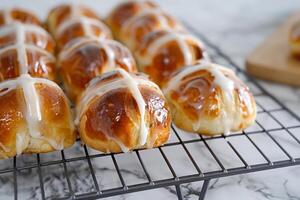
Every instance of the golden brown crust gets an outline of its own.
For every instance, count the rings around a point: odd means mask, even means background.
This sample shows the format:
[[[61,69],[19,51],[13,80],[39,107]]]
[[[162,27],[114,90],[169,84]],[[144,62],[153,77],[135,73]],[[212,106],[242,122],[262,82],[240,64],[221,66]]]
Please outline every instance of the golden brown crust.
[[[33,104],[40,104],[40,111],[42,115],[42,120],[38,122],[37,129],[41,135],[37,136],[33,133],[29,131],[29,119],[25,116],[29,116],[28,111],[28,107],[29,103],[22,85],[18,85],[6,88],[1,85],[0,98],[0,158],[6,158],[15,156],[18,153],[39,153],[50,152],[62,148],[66,148],[70,146],[75,142],[76,136],[68,101],[60,88],[53,83],[49,85],[45,83],[40,83],[37,81],[34,86],[39,98],[39,101],[34,101]],[[1,84],[8,84],[8,82],[6,81]]]
[[[25,43],[34,45],[47,51],[53,54],[55,53],[55,47],[56,45],[54,40],[51,35],[49,35],[45,36],[31,33],[32,34],[28,33],[30,34],[26,34],[26,38]]]
[[[46,139],[41,139],[31,138],[30,141],[29,146],[25,149],[24,153],[44,153],[53,151],[57,150],[55,145],[61,145],[62,142],[62,148],[67,148],[74,144],[76,138],[75,129],[74,131],[73,121],[68,101],[62,91],[61,91],[56,88],[50,87],[44,84],[36,84],[36,88],[38,93],[40,97],[41,110],[43,110],[42,115],[42,120],[39,125],[41,131]],[[55,143],[54,147],[51,143]]]
[[[62,49],[66,44],[72,40],[82,37],[92,37],[106,39],[112,39],[112,35],[110,31],[106,26],[106,25],[99,21],[95,21],[95,23],[89,23],[85,26],[89,26],[90,32],[91,33],[86,33],[85,30],[83,23],[81,21],[70,24],[65,30],[64,30],[58,34],[56,34],[56,40],[60,49]]]
[[[18,61],[18,57],[19,55],[17,49],[20,47],[12,45],[7,47],[7,50],[0,52],[0,80],[2,81],[8,79],[15,78],[21,75],[21,67],[27,68],[30,75],[34,77],[39,77],[46,78],[52,80],[56,80],[56,62],[54,57],[49,53],[45,51],[39,50],[30,46],[31,45],[25,47],[26,52],[25,59],[28,61],[27,66],[22,66]]]
[[[236,131],[243,130],[254,122],[256,115],[256,105],[253,97],[248,88],[233,73],[227,69],[221,68],[221,69],[217,66],[213,66],[214,70],[219,70],[228,80],[233,83],[234,87],[232,91],[232,99],[228,100],[229,91],[226,91],[217,83],[215,75],[208,69],[203,68],[192,72],[186,75],[174,86],[170,88],[171,83],[177,75],[193,67],[193,66],[181,69],[171,77],[170,77],[164,89],[167,98],[170,105],[173,117],[173,121],[178,127],[190,132],[194,132],[206,135],[215,135],[222,134],[227,131]]]
[[[136,16],[127,21],[122,27],[119,34],[120,34],[120,40],[124,42],[133,51],[137,49],[142,42],[146,36],[147,35],[152,32],[162,30],[183,30],[183,28],[180,23],[179,23],[173,18],[164,12],[160,10],[156,9],[151,10],[153,11],[149,11]]]
[[[145,37],[140,46],[140,47],[135,54],[140,70],[144,72],[150,76],[153,81],[162,86],[167,78],[175,71],[181,67],[189,65],[194,64],[200,60],[208,59],[207,54],[202,43],[198,40],[190,35],[182,32],[178,32],[163,30],[159,31],[156,31],[149,34]],[[182,43],[186,47],[182,48]],[[155,51],[152,49],[155,45]]]
[[[10,10],[1,10],[0,13],[0,26],[2,26],[8,24],[12,22],[20,22],[26,24],[32,24],[40,26],[42,26],[42,24],[37,17],[30,12],[23,9],[18,8],[14,8]]]
[[[122,25],[128,20],[132,17],[136,15],[146,9],[151,9],[158,8],[158,6],[152,2],[148,1],[138,2],[134,1],[130,1],[118,5],[115,9],[111,12],[106,21],[112,30],[115,37],[119,39],[120,39],[120,33]]]
[[[24,100],[21,89],[10,91],[4,95],[0,96],[0,135],[0,158],[4,158],[11,157],[15,156],[17,152],[16,147],[16,136],[18,132],[24,140],[25,145],[27,146],[29,142],[29,138],[27,134],[23,131],[26,127],[26,121],[25,117],[22,112],[24,105]],[[3,92],[2,90],[0,94]]]
[[[36,46],[49,52],[53,54],[55,53],[55,42],[51,35],[49,34],[44,30],[42,28],[29,25],[15,24],[10,24],[5,26],[1,27],[0,36],[0,48],[3,48],[17,43],[18,41],[18,34],[22,34],[22,37],[24,34],[24,43]],[[18,28],[22,28],[21,32],[18,32]],[[37,29],[39,31],[34,31]]]
[[[60,25],[71,17],[74,7],[76,10],[76,17],[84,17],[96,19],[100,19],[99,18],[96,13],[92,10],[82,5],[78,5],[64,4],[65,5],[60,5],[52,9],[48,15],[47,20],[47,25],[50,32],[54,35],[56,35],[55,33]]]
[[[139,144],[141,124],[141,116],[137,102],[129,88],[121,87],[109,90],[101,95],[95,93],[90,101],[83,105],[84,109],[79,118],[79,130],[82,141],[89,146],[95,149],[105,152],[120,152],[126,150],[131,150],[141,148],[150,148],[162,145],[169,139],[171,118],[169,112],[169,108],[161,92],[156,85],[154,88],[152,84],[147,85],[148,80],[143,79],[147,82],[139,84],[139,89],[146,105],[145,114],[145,122],[148,129],[148,137],[145,145],[141,145]],[[100,88],[106,86],[113,85],[114,81],[122,79],[122,76],[116,76],[116,72],[112,72],[104,75],[99,79],[94,81],[93,86],[90,86],[85,92],[86,95],[93,87]],[[85,95],[83,94],[77,106],[78,109]],[[138,76],[134,76],[138,80],[142,78]]]
[[[75,41],[74,40],[63,49],[60,55],[59,65],[62,77],[69,96],[73,101],[83,91],[90,80],[99,75],[116,68],[122,68],[130,72],[136,72],[136,65],[133,57],[128,49],[119,43],[111,40],[100,41],[91,39],[91,40],[78,39],[79,40]]]

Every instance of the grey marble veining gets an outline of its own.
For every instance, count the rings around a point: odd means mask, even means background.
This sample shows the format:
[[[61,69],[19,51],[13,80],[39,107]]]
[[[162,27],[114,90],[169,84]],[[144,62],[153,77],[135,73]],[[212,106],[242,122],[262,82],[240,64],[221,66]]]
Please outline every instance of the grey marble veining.
[[[267,0],[263,1],[257,0],[231,0],[227,1],[215,0],[156,0],[162,7],[175,16],[203,34],[236,62],[243,69],[245,56],[291,14],[300,8],[299,0]],[[212,180],[210,184],[206,199],[212,200],[227,199],[241,199],[246,200],[250,199],[277,200],[285,199],[296,200],[300,199],[300,167],[291,167],[289,168],[279,169]],[[64,174],[64,164],[59,164],[45,167],[41,167],[43,178],[45,194],[47,199],[68,196],[70,189],[77,194],[96,191],[95,186],[87,160],[66,163],[69,181]],[[108,155],[103,157],[91,159],[98,185],[101,190],[123,186],[114,167],[113,160]],[[147,177],[138,161],[136,153],[130,153],[115,156],[126,185],[148,182]],[[39,184],[38,169],[26,169],[18,172],[18,198],[23,199],[40,199],[41,189]],[[300,89],[282,85],[260,81],[261,85],[296,113],[300,115]],[[157,149],[140,151],[140,154],[152,180],[172,178],[172,174],[169,170]],[[175,166],[174,170],[177,175],[186,175],[198,172],[181,148],[163,147],[162,151],[170,158],[170,162]],[[209,152],[206,146],[202,142],[186,146],[203,172],[221,170],[219,166]],[[24,0],[0,0],[0,7],[18,6],[27,8],[32,10],[42,17],[46,16],[48,10],[61,1],[57,0],[50,1]],[[176,191],[174,187],[169,187],[134,193],[105,199],[176,199]],[[224,140],[220,139],[208,143],[228,168],[241,166],[240,162]],[[244,159],[250,164],[265,163],[265,161],[244,137],[233,137],[228,139],[241,153],[249,155]],[[263,149],[273,161],[286,159],[286,155],[282,155],[265,134],[250,136]],[[280,132],[270,132],[290,154],[299,157],[299,144],[292,140],[288,134]],[[0,174],[0,199],[13,199],[13,173]],[[98,11],[100,15],[106,15],[113,5],[120,1],[114,0],[104,1],[87,0],[77,1],[91,6]],[[202,182],[195,182],[181,185],[184,199],[197,199],[202,186]],[[286,126],[291,127],[300,123],[287,113],[271,113],[274,117]],[[81,145],[78,143],[70,149],[65,151],[65,158],[81,157],[86,155]],[[17,160],[17,166],[28,166],[37,163],[36,155],[22,155]],[[270,110],[279,106],[265,95],[255,99],[265,108]],[[258,121],[262,121],[265,129],[279,125],[269,115],[259,114]],[[54,153],[41,155],[41,162],[47,162],[51,160],[60,160],[62,155],[59,151]],[[198,136],[178,131],[181,139],[186,141],[194,139]],[[12,168],[12,160],[0,161],[0,169]],[[247,132],[260,131],[261,127],[257,123],[245,131]],[[227,66],[227,62],[216,56],[212,50],[211,54],[218,62]],[[252,92],[257,94],[261,92],[258,88],[249,83]],[[300,129],[290,129],[295,135],[300,140]],[[179,140],[174,134],[169,142],[175,142]],[[99,153],[88,149],[89,154]]]

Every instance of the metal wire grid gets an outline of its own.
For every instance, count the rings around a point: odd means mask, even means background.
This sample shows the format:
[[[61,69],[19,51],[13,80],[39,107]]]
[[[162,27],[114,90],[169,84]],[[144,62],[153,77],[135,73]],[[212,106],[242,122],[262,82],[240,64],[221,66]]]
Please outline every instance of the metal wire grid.
[[[275,122],[276,126],[273,124],[264,124],[263,120],[256,120],[256,130],[252,129],[226,136],[206,137],[194,134],[190,138],[180,132],[176,127],[171,126],[176,140],[172,140],[164,146],[156,148],[171,174],[171,178],[159,178],[155,180],[149,171],[149,165],[145,164],[145,157],[142,150],[137,150],[131,153],[135,155],[147,182],[127,184],[119,162],[116,158],[119,154],[112,154],[92,153],[90,149],[84,145],[80,147],[83,151],[83,154],[70,156],[66,157],[66,150],[60,151],[57,159],[45,161],[41,161],[42,154],[30,155],[33,161],[20,166],[18,166],[18,158],[12,158],[12,166],[0,170],[0,179],[6,175],[12,184],[14,199],[23,199],[22,191],[18,191],[21,185],[17,182],[21,179],[20,172],[28,170],[35,175],[32,181],[38,180],[38,184],[35,188],[40,195],[38,198],[43,199],[92,199],[101,198],[135,192],[171,186],[175,188],[178,199],[183,199],[181,188],[181,184],[199,181],[203,181],[202,189],[199,193],[199,199],[204,199],[210,180],[216,178],[265,170],[296,165],[300,164],[300,153],[296,155],[291,153],[272,132],[283,131],[296,143],[296,148],[300,149],[300,135],[296,134],[294,130],[300,129],[300,121],[299,117],[289,110],[280,102],[272,96],[253,80],[246,75],[234,62],[215,45],[208,40],[202,35],[194,31],[208,46],[213,59],[217,61],[233,68],[239,76],[247,82],[251,88],[257,91],[254,93],[257,100],[262,99],[269,99],[265,102],[258,101],[258,115],[268,116],[271,121]],[[101,180],[95,175],[101,172],[93,164],[92,160],[103,157],[112,159],[113,166],[120,182],[120,186],[102,189],[100,185]],[[43,168],[53,166],[55,169],[57,165],[62,166],[62,172],[57,172],[59,177],[63,175],[66,181],[64,195],[59,197],[46,194],[46,190],[49,186],[45,186],[46,181],[45,176],[49,176],[48,172]],[[74,180],[79,177],[72,178],[73,174],[70,169],[70,164],[80,161],[87,163],[87,170],[90,175],[90,181],[93,186],[88,192],[80,193],[76,192],[78,185],[74,187]],[[185,175],[179,175],[175,165],[170,158],[166,151],[168,147],[182,148],[185,155],[195,169],[196,173],[191,172]],[[204,171],[197,160],[194,154],[189,147],[190,144],[197,144],[202,143],[206,149],[218,166],[219,170],[214,170]],[[236,167],[229,167],[224,164],[224,158],[217,153],[210,142],[211,141],[221,140],[225,142],[242,164],[242,166]],[[241,151],[231,139],[236,137],[242,137],[248,141],[260,156],[264,159],[264,163],[254,164],[249,164],[246,153]],[[285,155],[286,159],[281,158],[273,161],[270,156],[252,136],[262,134],[269,138],[276,147]],[[282,113],[289,116],[288,123],[282,120]],[[277,106],[270,106],[270,102],[275,105]]]

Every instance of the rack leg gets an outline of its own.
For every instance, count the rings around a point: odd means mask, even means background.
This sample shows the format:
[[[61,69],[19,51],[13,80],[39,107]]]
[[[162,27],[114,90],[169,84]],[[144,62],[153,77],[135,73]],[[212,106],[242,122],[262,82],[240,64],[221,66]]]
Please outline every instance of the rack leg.
[[[207,192],[210,180],[208,179],[209,180],[204,180],[204,181],[201,191],[199,195],[199,200],[204,200],[206,193]]]
[[[17,172],[16,161],[16,157],[14,157],[13,163],[14,167],[14,170],[13,174],[14,178],[14,200],[17,200],[18,198],[18,192],[17,177]]]
[[[182,193],[181,192],[180,185],[176,185],[175,188],[176,186],[177,197],[178,195],[178,200],[183,200]]]

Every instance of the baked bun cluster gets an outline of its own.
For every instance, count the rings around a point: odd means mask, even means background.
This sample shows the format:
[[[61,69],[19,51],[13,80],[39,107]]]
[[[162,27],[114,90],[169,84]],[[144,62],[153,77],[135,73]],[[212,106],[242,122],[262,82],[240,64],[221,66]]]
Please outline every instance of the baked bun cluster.
[[[53,39],[42,26],[38,18],[29,12],[19,9],[13,9],[0,11],[0,114],[0,157],[3,158],[13,157],[22,153],[39,153],[50,152],[56,150],[61,150],[70,146],[75,142],[76,136],[74,127],[73,118],[71,114],[69,102],[62,90],[54,81],[57,80],[56,71],[56,60],[54,56],[55,47],[55,43]]]
[[[81,5],[67,4],[58,6],[51,11],[48,16],[48,26],[59,46],[58,53],[58,65],[63,83],[69,97],[75,102],[77,97],[83,92],[90,80],[97,76],[120,67],[130,72],[136,72],[136,63],[130,51],[124,46],[118,42],[111,39],[112,37],[110,29],[103,23],[93,10]]]
[[[101,152],[125,152],[143,148],[152,148],[165,144],[170,136],[171,118],[178,127],[190,132],[208,135],[227,134],[231,131],[237,131],[247,128],[256,118],[256,105],[254,99],[247,86],[229,69],[210,62],[203,43],[189,32],[175,19],[154,3],[146,1],[132,1],[121,3],[111,12],[106,21],[112,32],[93,10],[82,5],[66,4],[55,7],[48,15],[46,28],[50,31],[51,35],[46,31],[38,18],[27,11],[16,9],[0,11],[0,157],[5,158],[24,153],[40,153],[63,149],[72,145],[76,138],[76,127],[83,143]],[[68,96],[73,102],[76,112],[75,126],[68,99],[63,91],[54,81],[61,81]],[[113,36],[127,46],[113,40]]]
[[[110,13],[107,19],[107,22],[112,29],[115,36],[129,47],[134,54],[137,61],[139,70],[149,75],[152,80],[160,86],[162,86],[167,78],[175,71],[181,67],[194,64],[200,60],[208,59],[203,43],[186,31],[184,27],[176,20],[160,8],[155,4],[147,1],[129,1],[118,6]]]
[[[173,117],[173,121],[178,127],[190,132],[208,135],[212,135],[227,134],[231,131],[237,131],[245,129],[254,122],[256,115],[256,105],[253,97],[248,88],[235,75],[232,71],[226,68],[210,62],[205,47],[202,42],[191,34],[178,22],[155,4],[147,1],[129,1],[119,5],[108,15],[107,22],[112,29],[115,36],[129,47],[134,54],[140,71],[144,72],[149,75],[151,79],[161,87],[170,105],[170,109]]]
[[[66,91],[71,100],[75,103],[76,111],[76,123],[82,142],[87,145],[95,149],[105,152],[123,152],[141,148],[151,148],[164,144],[170,136],[171,114],[162,92],[157,85],[149,80],[144,76],[137,73],[137,68],[135,60],[127,47],[112,39],[111,32],[93,11],[85,7],[78,5],[62,5],[52,10],[49,15],[48,20],[48,26],[59,45],[58,62],[61,77]]]
[[[60,52],[59,61],[59,65],[61,74],[64,84],[67,93],[72,100],[76,100],[76,97],[80,95],[83,91],[88,83],[95,77],[107,72],[118,68],[122,68],[130,72],[137,72],[136,64],[129,50],[118,42],[111,40],[101,40],[90,38],[84,38],[73,40]]]

